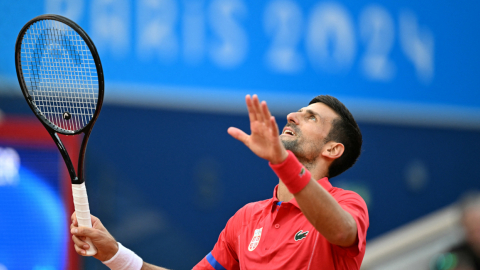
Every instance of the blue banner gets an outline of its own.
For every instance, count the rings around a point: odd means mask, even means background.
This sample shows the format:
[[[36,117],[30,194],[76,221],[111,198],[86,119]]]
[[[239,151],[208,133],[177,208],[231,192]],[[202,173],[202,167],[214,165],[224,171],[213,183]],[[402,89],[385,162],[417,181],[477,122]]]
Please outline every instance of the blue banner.
[[[257,93],[270,102],[274,113],[284,113],[305,105],[311,97],[321,94],[330,94],[342,98],[362,120],[432,124],[453,124],[480,127],[480,93],[479,89],[480,35],[480,4],[474,1],[454,3],[428,0],[422,1],[405,0],[379,4],[372,1],[303,1],[283,0],[261,1],[233,0],[58,0],[32,1],[21,0],[1,2],[0,33],[2,37],[0,44],[0,87],[5,92],[16,86],[13,53],[16,36],[23,25],[34,16],[46,13],[61,14],[75,21],[84,28],[97,46],[104,66],[107,91],[106,102],[114,101],[189,109],[203,109],[221,111],[244,111],[243,96],[248,93]]]

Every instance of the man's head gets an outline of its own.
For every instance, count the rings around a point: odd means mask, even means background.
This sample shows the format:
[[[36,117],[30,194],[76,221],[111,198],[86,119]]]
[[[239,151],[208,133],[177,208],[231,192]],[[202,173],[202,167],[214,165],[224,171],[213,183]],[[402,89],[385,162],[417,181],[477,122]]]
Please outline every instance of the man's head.
[[[346,107],[336,98],[326,95],[320,95],[311,100],[308,106],[288,115],[287,118],[288,122],[281,135],[281,139],[285,147],[293,152],[301,162],[308,166],[315,166],[316,162],[319,158],[329,161],[328,177],[332,178],[340,174],[352,166],[356,161],[360,154],[362,142],[362,136],[359,128],[353,117]]]

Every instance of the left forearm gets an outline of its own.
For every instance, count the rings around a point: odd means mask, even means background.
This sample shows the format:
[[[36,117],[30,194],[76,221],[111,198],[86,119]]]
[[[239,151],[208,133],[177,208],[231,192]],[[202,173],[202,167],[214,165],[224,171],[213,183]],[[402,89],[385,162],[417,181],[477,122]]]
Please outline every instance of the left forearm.
[[[357,235],[357,228],[356,223],[352,216],[342,208],[338,203],[322,186],[312,179],[302,190],[294,195],[295,198],[303,213],[309,221],[330,243],[342,246],[350,246],[355,243]]]

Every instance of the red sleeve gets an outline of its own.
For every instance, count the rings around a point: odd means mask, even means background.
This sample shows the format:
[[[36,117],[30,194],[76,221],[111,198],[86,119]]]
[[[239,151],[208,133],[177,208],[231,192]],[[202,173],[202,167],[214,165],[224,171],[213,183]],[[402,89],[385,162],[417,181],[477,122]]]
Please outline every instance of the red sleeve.
[[[244,209],[243,207],[228,221],[226,227],[222,231],[219,236],[218,240],[214,247],[212,251],[197,264],[192,270],[239,270],[239,265],[237,253],[238,241],[238,233],[241,228],[242,224],[241,216]]]
[[[366,242],[366,238],[367,230],[369,226],[369,221],[368,210],[366,204],[360,195],[354,192],[350,191],[342,191],[344,192],[340,197],[336,198],[341,207],[346,211],[351,214],[354,219],[356,223],[357,229],[357,242],[350,247],[344,248],[339,248],[346,250],[349,257],[354,257],[361,253],[365,253]]]

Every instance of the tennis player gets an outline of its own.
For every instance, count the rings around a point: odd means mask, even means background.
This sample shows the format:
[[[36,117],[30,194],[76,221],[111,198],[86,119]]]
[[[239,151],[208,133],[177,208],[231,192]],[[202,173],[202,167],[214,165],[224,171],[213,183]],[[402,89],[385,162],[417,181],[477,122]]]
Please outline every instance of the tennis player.
[[[269,161],[270,166],[280,179],[279,184],[275,187],[272,198],[262,201],[250,203],[241,208],[227,223],[212,251],[192,269],[198,270],[251,269],[359,269],[365,253],[366,237],[369,220],[366,204],[359,194],[331,186],[328,179],[337,176],[352,166],[360,155],[362,136],[358,126],[348,109],[334,97],[323,95],[315,97],[309,105],[287,116],[288,122],[279,137],[279,130],[274,118],[270,113],[265,101],[260,102],[256,95],[246,97],[251,127],[251,136],[233,126],[227,130],[230,135],[243,143],[258,156]],[[71,231],[77,253],[84,255],[89,246],[82,239],[89,236],[99,252],[94,256],[113,270],[165,269],[144,262],[132,251],[124,247],[112,237],[97,218],[92,216],[93,228],[79,227],[73,213]]]

